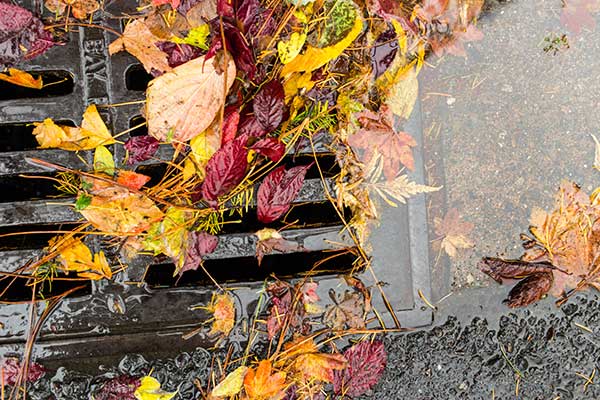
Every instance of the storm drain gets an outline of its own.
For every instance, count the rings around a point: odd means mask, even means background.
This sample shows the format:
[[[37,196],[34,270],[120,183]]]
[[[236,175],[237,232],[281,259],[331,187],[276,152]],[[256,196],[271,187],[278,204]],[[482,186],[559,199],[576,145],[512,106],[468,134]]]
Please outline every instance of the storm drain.
[[[145,134],[139,101],[144,99],[144,91],[151,78],[134,58],[123,52],[108,58],[108,45],[115,37],[96,28],[78,27],[71,30],[69,42],[19,67],[43,76],[44,82],[53,84],[40,91],[16,87],[0,82],[0,270],[12,272],[37,255],[57,231],[71,230],[83,221],[68,205],[75,199],[61,196],[52,180],[35,178],[52,178],[59,172],[42,168],[28,160],[37,158],[72,169],[86,169],[91,163],[93,153],[56,150],[38,150],[31,123],[50,118],[66,125],[78,123],[87,105],[127,104],[116,107],[98,107],[110,131],[117,133],[130,129],[129,136]],[[85,359],[96,367],[98,360],[117,358],[130,352],[161,355],[212,344],[206,336],[197,335],[184,342],[181,335],[194,329],[204,317],[202,311],[190,311],[191,306],[209,302],[214,287],[203,271],[188,271],[178,280],[173,277],[174,266],[165,259],[141,256],[112,281],[96,281],[85,284],[62,301],[43,326],[33,355],[51,366],[54,359],[63,366],[73,363],[80,369]],[[282,236],[301,245],[307,251],[266,255],[259,268],[255,256],[257,238],[254,233],[265,227],[280,229],[283,225],[259,223],[250,211],[239,224],[226,224],[214,253],[206,256],[205,268],[223,286],[233,289],[238,301],[239,322],[255,311],[257,294],[265,279],[273,274],[281,278],[300,278],[310,271],[318,281],[322,299],[331,288],[343,289],[339,276],[353,269],[352,241],[339,233],[343,227],[334,209],[327,200],[324,183],[332,193],[336,164],[324,141],[317,147],[319,163],[327,178],[323,184],[316,167],[309,170],[301,192],[287,218],[298,222],[293,229],[282,230]],[[363,271],[359,276],[372,290],[374,307],[381,312],[388,327],[416,327],[431,324],[432,315],[417,293],[429,297],[430,285],[425,200],[418,195],[406,206],[382,209],[380,224],[371,235],[373,271]],[[11,278],[0,281],[3,299],[12,302],[0,305],[0,355],[18,353],[27,337],[32,289],[24,279]],[[110,15],[135,14],[136,4],[106,1],[104,15],[97,14],[97,22],[116,30],[123,30],[118,19],[110,19]],[[82,285],[82,282],[56,281],[43,294],[48,297]],[[160,176],[162,166],[158,161],[149,160],[138,166],[136,171],[152,176]],[[415,150],[416,182],[423,182],[423,166],[420,150]],[[417,141],[421,142],[418,107],[409,123]],[[126,156],[123,147],[118,144],[110,147],[118,164]],[[157,158],[170,159],[173,151],[168,144],[159,149]],[[313,158],[311,147],[292,157]],[[40,302],[36,312],[41,313],[47,304]],[[385,305],[376,285],[386,293]],[[24,7],[34,10],[34,5],[25,3]]]

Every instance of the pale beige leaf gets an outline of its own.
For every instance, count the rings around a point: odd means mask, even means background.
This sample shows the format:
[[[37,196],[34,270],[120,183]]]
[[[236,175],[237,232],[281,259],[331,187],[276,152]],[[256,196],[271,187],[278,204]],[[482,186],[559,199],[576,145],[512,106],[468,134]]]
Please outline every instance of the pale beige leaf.
[[[227,375],[224,380],[217,385],[211,392],[211,396],[220,398],[233,396],[239,393],[243,387],[244,379],[249,368],[245,366],[241,366],[236,369]]]
[[[379,193],[387,203],[393,206],[398,206],[395,202],[389,199],[388,196],[405,205],[407,199],[419,193],[426,193],[438,191],[442,188],[419,184],[413,181],[410,181],[407,175],[401,175],[391,181],[367,184],[369,187]]]
[[[152,69],[163,72],[172,70],[167,61],[167,55],[154,45],[161,39],[156,37],[145,24],[143,20],[138,19],[128,24],[124,29],[123,36],[113,42],[109,46],[109,50],[110,56],[124,50],[136,57],[143,65],[146,71],[150,73]]]
[[[591,134],[592,137],[595,143],[595,155],[594,159],[593,166],[595,169],[600,170],[600,143],[598,139],[597,139],[595,135]]]
[[[233,83],[236,75],[236,68],[232,57],[228,55],[226,69],[217,72],[214,65],[215,59],[207,60],[203,57],[192,60],[151,81],[147,91],[147,105],[146,112],[148,124],[149,134],[161,141],[175,140],[184,142],[198,135],[210,126],[224,103],[227,92]]]
[[[417,75],[412,67],[389,89],[389,93],[386,102],[394,114],[405,119],[409,118],[414,107],[418,94],[419,87],[418,82]]]

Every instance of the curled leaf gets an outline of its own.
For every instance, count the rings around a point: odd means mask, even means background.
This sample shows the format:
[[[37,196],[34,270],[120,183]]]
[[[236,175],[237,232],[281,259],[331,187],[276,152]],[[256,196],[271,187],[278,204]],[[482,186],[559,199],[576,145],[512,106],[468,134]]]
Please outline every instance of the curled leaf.
[[[90,249],[79,239],[69,238],[64,239],[58,238],[54,238],[50,243],[51,250],[59,252],[58,259],[62,266],[63,270],[76,272],[79,277],[96,280],[104,278],[110,279],[112,276],[112,271],[102,251],[93,255]]]
[[[557,268],[547,262],[527,262],[519,260],[506,260],[498,258],[485,257],[480,261],[479,266],[480,270],[485,273],[497,282],[502,284],[504,279],[521,279],[536,273],[547,272],[551,272]]]
[[[505,302],[510,308],[523,307],[533,303],[541,299],[552,287],[554,280],[554,275],[550,272],[541,272],[530,275],[522,280],[514,286]]]
[[[267,137],[260,140],[251,146],[251,149],[264,156],[265,156],[274,162],[278,162],[285,154],[286,148],[285,144],[276,138],[271,137]]]
[[[207,311],[213,314],[214,318],[209,335],[220,334],[227,336],[232,329],[235,323],[235,305],[232,296],[227,293],[213,295],[211,303],[207,308]]]
[[[307,37],[306,33],[294,32],[290,35],[290,39],[286,41],[282,41],[278,42],[277,47],[279,57],[282,64],[286,64],[293,60],[300,52],[305,42]]]
[[[184,263],[179,273],[182,273],[188,270],[196,270],[202,261],[202,257],[213,252],[216,248],[219,241],[218,237],[209,234],[205,232],[198,232],[194,231],[189,233],[188,240],[185,250],[185,258]]]

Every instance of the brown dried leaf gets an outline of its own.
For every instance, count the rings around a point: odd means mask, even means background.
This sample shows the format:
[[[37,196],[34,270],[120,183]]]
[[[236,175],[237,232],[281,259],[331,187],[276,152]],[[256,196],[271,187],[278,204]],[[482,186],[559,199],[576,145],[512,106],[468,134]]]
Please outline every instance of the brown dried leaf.
[[[443,219],[438,218],[434,218],[435,232],[441,240],[441,247],[450,257],[455,258],[458,254],[458,249],[467,249],[473,247],[474,243],[468,236],[475,227],[472,223],[462,221],[458,210],[453,208],[449,210]]]
[[[109,45],[109,54],[112,55],[124,50],[136,57],[143,65],[147,72],[151,73],[153,69],[161,73],[172,70],[167,61],[167,54],[161,51],[155,44],[161,40],[152,33],[143,20],[138,19],[130,23],[126,26],[122,36]]]
[[[323,317],[323,322],[334,330],[343,330],[347,327],[351,329],[363,329],[366,325],[364,317],[365,317],[365,300],[362,293],[346,291],[341,301],[338,300],[334,292],[330,292],[330,297],[334,300],[334,304],[328,307]]]
[[[504,279],[521,279],[536,273],[545,272],[551,272],[557,268],[547,262],[527,262],[520,260],[506,260],[498,258],[484,257],[479,264],[480,270],[499,283],[503,283]]]
[[[510,308],[522,307],[533,303],[541,299],[549,291],[553,284],[554,279],[552,273],[548,272],[539,272],[531,275],[520,281],[510,292],[505,302]]]
[[[149,134],[161,141],[169,141],[174,139],[183,142],[189,140],[198,135],[210,126],[224,102],[227,92],[233,83],[236,75],[235,64],[231,56],[226,56],[227,63],[225,71],[218,71],[215,67],[213,60],[205,61],[205,57],[196,58],[151,81],[147,91],[147,107],[146,111]]]

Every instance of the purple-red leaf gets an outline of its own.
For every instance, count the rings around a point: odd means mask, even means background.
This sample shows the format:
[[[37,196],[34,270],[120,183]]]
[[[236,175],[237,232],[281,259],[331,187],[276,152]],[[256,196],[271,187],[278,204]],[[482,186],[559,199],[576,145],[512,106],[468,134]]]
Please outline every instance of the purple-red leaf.
[[[271,137],[267,137],[260,140],[250,147],[251,149],[256,151],[256,152],[269,158],[271,161],[276,162],[282,158],[285,153],[286,148],[285,144],[276,138]]]
[[[200,48],[186,44],[179,44],[171,42],[166,41],[164,42],[159,42],[155,44],[160,50],[167,54],[168,58],[167,59],[169,66],[173,68],[183,64],[202,55],[202,51]]]
[[[109,380],[104,383],[99,391],[94,394],[93,398],[96,400],[137,400],[134,394],[136,390],[140,385],[140,379],[127,375],[121,375]]]
[[[247,150],[245,146],[247,140],[247,136],[241,136],[226,144],[214,154],[208,162],[206,168],[206,177],[201,189],[202,198],[204,199],[212,206],[216,205],[216,201],[219,196],[228,192],[241,182],[245,175],[247,166]]]
[[[387,355],[383,343],[379,341],[363,341],[354,345],[343,353],[348,362],[347,369],[334,371],[334,390],[336,394],[352,397],[356,397],[362,395],[375,385],[381,377],[385,369],[387,361]]]
[[[43,23],[29,11],[19,6],[6,2],[0,2],[0,71],[21,61],[33,58],[43,53],[55,44],[49,31],[45,30]]]
[[[152,136],[144,135],[142,136],[134,136],[124,143],[124,147],[129,153],[129,157],[127,163],[129,166],[150,159],[155,154],[159,147],[159,141]]]
[[[222,134],[221,136],[223,145],[233,140],[237,134],[240,117],[239,111],[235,105],[224,108],[225,109],[222,130]]]
[[[259,12],[260,4],[258,0],[242,0],[242,1],[237,10],[236,15],[237,19],[242,24],[244,32],[247,33],[250,27],[256,19]]]
[[[312,163],[305,166],[294,167],[286,171],[284,165],[273,170],[264,180],[259,188],[257,196],[258,202],[257,208],[258,220],[264,223],[270,223],[276,220],[288,211],[292,202],[298,194],[303,184],[307,170],[311,167]]]
[[[196,270],[202,261],[202,257],[213,252],[216,248],[219,241],[218,237],[209,234],[205,232],[198,232],[194,231],[189,233],[187,246],[185,256],[184,264],[180,270],[180,274],[188,270]]]
[[[264,130],[254,115],[243,115],[241,119],[238,129],[239,135],[246,135],[254,137],[261,137],[267,134],[268,132]]]
[[[256,71],[256,65],[253,54],[244,35],[236,25],[228,19],[224,19],[221,24],[219,19],[216,19],[211,22],[211,32],[221,32],[221,26],[226,42],[226,48],[233,58],[235,62],[237,69],[245,72],[247,76],[250,80],[254,79]],[[223,49],[223,45],[220,34],[214,35],[213,40],[206,56],[206,60],[212,58],[218,51]]]
[[[17,383],[22,367],[23,367],[20,361],[14,358],[6,358],[1,366],[4,382],[9,385],[13,386]],[[27,373],[26,382],[32,382],[36,381],[45,375],[46,369],[40,364],[34,362],[30,362],[28,366]]]
[[[234,15],[234,10],[233,5],[231,0],[217,0],[217,14],[223,17],[233,17]]]
[[[284,98],[285,96],[283,86],[279,81],[273,80],[264,85],[253,100],[253,110],[256,118],[264,130],[270,132],[277,128],[283,119],[284,109]]]
[[[512,288],[505,302],[510,308],[522,307],[533,303],[541,299],[551,288],[554,282],[554,276],[552,272],[540,272],[528,276]]]

